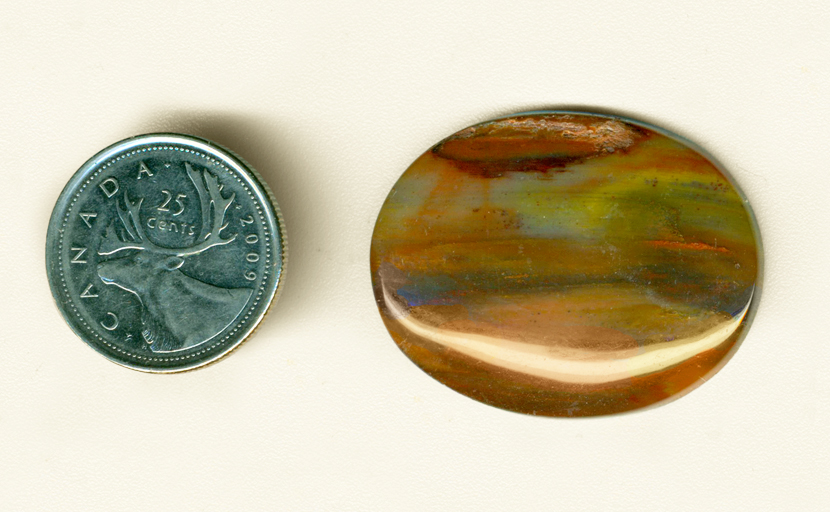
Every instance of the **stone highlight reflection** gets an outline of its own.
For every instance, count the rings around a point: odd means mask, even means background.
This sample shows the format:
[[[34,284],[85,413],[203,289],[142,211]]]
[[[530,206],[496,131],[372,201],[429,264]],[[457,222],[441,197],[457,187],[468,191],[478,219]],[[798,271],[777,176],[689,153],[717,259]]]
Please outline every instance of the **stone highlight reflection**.
[[[414,162],[392,189],[377,218],[370,255],[373,286],[383,321],[396,343],[413,362],[442,383],[479,401],[514,411],[549,416],[584,416],[617,413],[668,401],[696,387],[716,372],[738,347],[755,308],[760,267],[757,229],[745,200],[720,170],[696,150],[662,131],[626,119],[582,113],[545,112],[523,114],[472,126],[444,140]]]

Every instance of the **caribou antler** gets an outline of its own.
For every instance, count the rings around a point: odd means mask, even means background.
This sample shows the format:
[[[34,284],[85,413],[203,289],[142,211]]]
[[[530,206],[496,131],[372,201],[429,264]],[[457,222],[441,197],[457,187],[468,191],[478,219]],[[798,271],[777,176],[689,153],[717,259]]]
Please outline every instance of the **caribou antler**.
[[[138,219],[138,214],[143,198],[134,203],[130,201],[126,191],[124,197],[127,209],[126,212],[121,206],[116,199],[116,208],[118,216],[126,233],[124,237],[119,237],[112,222],[108,225],[107,230],[98,251],[98,255],[109,255],[122,250],[129,249],[145,249],[145,239],[142,228]]]
[[[134,203],[130,201],[126,191],[124,195],[126,210],[116,201],[117,214],[126,233],[124,237],[119,237],[111,221],[98,251],[99,255],[110,255],[121,250],[130,249],[147,250],[154,253],[184,257],[195,255],[215,246],[228,244],[236,239],[237,233],[226,239],[221,238],[220,232],[226,228],[228,224],[224,222],[226,211],[235,198],[233,192],[229,198],[224,198],[221,193],[222,188],[218,183],[218,179],[206,170],[201,175],[185,162],[186,172],[197,189],[201,210],[202,226],[195,245],[181,248],[171,248],[159,246],[148,239],[145,235],[139,216],[142,199]],[[211,222],[206,222],[209,217]],[[211,217],[211,206],[213,210]]]
[[[182,257],[200,253],[214,246],[228,244],[236,238],[236,233],[227,239],[222,239],[219,233],[229,225],[223,221],[227,209],[235,198],[234,192],[227,200],[221,196],[221,188],[218,183],[218,179],[207,171],[203,171],[204,184],[195,170],[191,167],[189,163],[185,163],[186,170],[199,195],[203,222],[197,244],[177,254]],[[209,215],[210,205],[213,206],[212,224],[208,225],[205,220]],[[209,195],[210,201],[206,201],[206,195]],[[207,184],[207,190],[204,189]]]

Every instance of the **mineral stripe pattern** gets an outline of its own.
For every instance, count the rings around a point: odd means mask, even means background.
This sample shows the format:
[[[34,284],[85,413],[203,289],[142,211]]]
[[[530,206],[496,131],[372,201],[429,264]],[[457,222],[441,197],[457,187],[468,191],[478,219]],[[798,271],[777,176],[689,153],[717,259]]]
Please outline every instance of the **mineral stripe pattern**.
[[[446,139],[418,158],[393,187],[378,216],[371,247],[371,277],[383,322],[402,351],[428,374],[459,392],[486,403],[518,412],[554,416],[587,416],[624,412],[666,402],[695,388],[719,370],[735,351],[755,311],[760,277],[760,248],[756,224],[746,201],[724,172],[689,144],[661,130],[626,119],[582,113],[533,112],[475,125]]]

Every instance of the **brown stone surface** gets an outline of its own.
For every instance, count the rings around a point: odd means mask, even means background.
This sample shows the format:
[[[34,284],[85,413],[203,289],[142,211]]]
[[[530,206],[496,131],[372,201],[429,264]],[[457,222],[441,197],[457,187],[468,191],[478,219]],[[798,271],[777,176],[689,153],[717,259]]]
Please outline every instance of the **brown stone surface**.
[[[716,373],[736,350],[755,309],[760,268],[757,229],[747,204],[726,175],[696,150],[658,130],[623,119],[586,114],[536,113],[482,123],[449,137],[417,159],[394,186],[378,216],[372,243],[371,264],[374,289],[384,323],[403,352],[427,373],[457,391],[488,404],[519,412],[555,416],[588,416],[623,412],[665,402],[689,391]]]

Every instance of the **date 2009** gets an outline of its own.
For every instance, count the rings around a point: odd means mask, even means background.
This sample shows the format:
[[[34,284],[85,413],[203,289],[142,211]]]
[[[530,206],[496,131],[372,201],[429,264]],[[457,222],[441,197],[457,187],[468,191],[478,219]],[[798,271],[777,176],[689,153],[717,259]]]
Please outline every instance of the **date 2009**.
[[[255,263],[259,261],[260,257],[258,253],[253,251],[246,254],[245,259],[248,263]],[[260,238],[254,232],[245,236],[244,241],[248,244],[256,244]],[[253,224],[254,222],[253,216],[249,214],[246,218],[240,218],[240,221],[243,227],[249,224]],[[244,277],[248,280],[253,281],[257,278],[256,272],[252,270],[249,270],[244,273]]]

